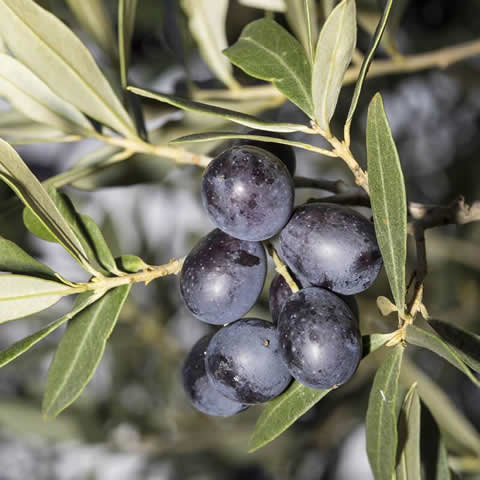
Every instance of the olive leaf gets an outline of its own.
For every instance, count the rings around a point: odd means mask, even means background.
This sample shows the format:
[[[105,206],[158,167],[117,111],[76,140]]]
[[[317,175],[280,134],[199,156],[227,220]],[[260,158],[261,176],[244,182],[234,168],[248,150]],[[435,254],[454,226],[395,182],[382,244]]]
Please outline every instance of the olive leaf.
[[[316,5],[315,1],[311,0],[285,0],[287,21],[293,30],[296,36],[301,42],[306,52],[309,52],[310,58],[313,58],[314,49],[312,43],[312,39],[316,39],[318,36],[317,24],[316,19],[317,18]],[[309,16],[311,17],[309,21]]]
[[[331,389],[324,390],[312,389],[301,384],[295,381],[285,392],[273,400],[267,403],[255,426],[255,430],[249,442],[249,453],[261,448],[271,442],[291,426],[297,420],[310,409],[319,401],[331,391]],[[391,338],[392,334],[371,334],[363,337],[363,355],[365,356],[381,347]]]
[[[125,285],[110,290],[101,298],[83,310],[72,318],[58,347],[48,373],[47,383],[42,406],[42,411],[45,417],[54,417],[76,400],[91,379],[103,355],[107,341],[116,324],[119,315],[125,302],[131,287],[130,285]]]
[[[369,398],[366,420],[367,452],[371,467],[376,480],[391,480],[396,464],[397,442],[397,424],[396,405],[399,375],[404,350],[403,346],[399,345],[392,349],[390,354],[376,373]]]
[[[230,88],[237,88],[238,84],[232,74],[232,67],[229,61],[221,52],[228,46],[225,29],[227,12],[229,4],[229,0],[216,0],[214,9],[210,0],[182,0],[181,3],[183,8],[189,19],[189,28],[199,47],[202,56],[216,76],[220,80]]]
[[[46,337],[52,333],[65,323],[71,319],[80,312],[100,298],[106,292],[102,290],[101,291],[89,292],[79,294],[74,305],[72,311],[52,322],[36,332],[22,339],[0,352],[0,368],[6,365],[17,358],[24,353],[29,350]]]
[[[269,19],[261,19],[250,23],[245,27],[236,43],[224,51],[225,55],[229,58],[232,63],[253,77],[272,82],[275,87],[309,116],[313,117],[313,110],[311,90],[311,65],[304,50],[298,41],[276,22]]]
[[[133,255],[125,254],[116,259],[116,263],[121,270],[128,273],[136,273],[149,267],[140,257]]]
[[[312,74],[312,90],[314,110],[314,117],[320,128],[326,132],[330,131],[329,125],[337,104],[345,73],[350,63],[356,44],[356,9],[354,0],[342,0],[331,13],[323,26],[318,38]]]
[[[465,364],[460,356],[455,349],[451,347],[440,337],[435,333],[429,332],[414,325],[409,325],[407,328],[407,342],[411,343],[417,346],[428,349],[443,358],[463,373],[476,385],[480,387],[480,381],[472,372],[469,367]]]
[[[54,281],[41,278],[17,274],[5,274],[0,276],[0,323],[2,323],[16,319],[25,317],[46,309],[58,302],[63,297],[75,293],[75,290],[70,286]]]
[[[123,88],[126,88],[128,83],[128,71],[132,38],[134,30],[137,6],[138,0],[119,0],[118,13],[118,38],[121,79]]]
[[[0,271],[33,276],[38,276],[56,280],[55,272],[48,267],[32,257],[21,248],[13,242],[6,239],[0,236]]]
[[[397,308],[400,312],[404,312],[406,287],[405,282],[405,273],[407,238],[407,206],[404,179],[398,154],[384,109],[381,94],[376,94],[373,98],[368,109],[367,128],[367,151],[368,173],[372,211],[377,239],[382,255],[388,279]]]
[[[400,457],[396,470],[396,480],[414,480],[421,479],[420,444],[420,431],[421,409],[420,401],[416,389],[416,384],[413,384],[410,388],[406,395],[399,415],[398,426],[399,446],[401,446]]]
[[[111,22],[109,18],[109,14],[103,2],[98,0],[65,0],[83,28],[113,59],[117,56],[115,36]]]
[[[239,0],[239,3],[248,7],[266,10],[270,11],[283,12],[286,10],[285,0]]]
[[[43,186],[28,168],[21,158],[9,144],[0,139],[0,178],[8,184],[15,192],[25,205],[31,209],[33,215],[44,228],[64,246],[64,248],[86,268],[90,268],[84,248],[68,223],[63,217]]]
[[[458,356],[462,359],[464,363],[477,372],[480,373],[480,336],[449,324],[440,320],[429,319],[428,323],[444,341],[448,343],[449,347],[453,349]]]
[[[15,56],[62,98],[96,120],[127,136],[134,134],[134,128],[131,120],[88,50],[76,36],[56,17],[36,4],[33,0],[0,0],[0,29],[3,38]]]
[[[84,115],[79,112],[76,108],[60,98],[44,83],[21,63],[9,55],[0,54],[0,96],[5,97],[13,107],[35,121],[46,124],[62,132],[76,132],[84,134],[91,130],[91,125]]]
[[[134,87],[128,87],[128,90],[138,95],[160,101],[184,110],[221,117],[227,120],[252,128],[257,128],[274,132],[291,132],[308,130],[308,127],[298,124],[274,122],[268,122],[243,113],[203,103],[193,101],[170,95],[163,94]]]

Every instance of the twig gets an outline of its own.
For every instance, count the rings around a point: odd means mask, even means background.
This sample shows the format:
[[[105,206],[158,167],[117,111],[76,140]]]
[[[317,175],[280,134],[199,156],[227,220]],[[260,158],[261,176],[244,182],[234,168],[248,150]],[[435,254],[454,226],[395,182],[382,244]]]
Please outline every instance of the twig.
[[[294,293],[300,290],[296,283],[293,279],[286,265],[282,261],[279,257],[274,248],[269,242],[266,245],[267,250],[271,256],[273,260],[275,265],[275,269],[284,279],[290,288],[293,293]]]

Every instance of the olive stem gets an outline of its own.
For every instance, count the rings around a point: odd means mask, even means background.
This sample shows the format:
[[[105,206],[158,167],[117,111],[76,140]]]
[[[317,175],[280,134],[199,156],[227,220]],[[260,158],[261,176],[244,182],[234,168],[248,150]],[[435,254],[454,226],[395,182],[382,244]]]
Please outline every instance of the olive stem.
[[[299,291],[299,287],[293,279],[289,271],[287,266],[282,262],[273,246],[269,242],[266,245],[267,250],[274,261],[275,267],[276,272],[282,276],[290,288],[293,293]]]

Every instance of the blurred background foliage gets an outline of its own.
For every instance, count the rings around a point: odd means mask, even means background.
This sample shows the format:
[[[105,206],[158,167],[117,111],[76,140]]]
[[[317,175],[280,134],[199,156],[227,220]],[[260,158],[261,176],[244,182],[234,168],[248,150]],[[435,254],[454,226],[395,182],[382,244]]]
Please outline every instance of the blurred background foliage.
[[[210,327],[195,320],[181,305],[176,278],[164,278],[145,286],[135,286],[94,378],[79,400],[55,421],[43,422],[40,413],[41,395],[52,350],[60,336],[58,332],[30,352],[0,371],[0,479],[26,479],[229,479],[361,480],[372,478],[365,453],[364,420],[372,376],[380,358],[374,356],[363,364],[352,382],[324,399],[276,441],[252,455],[247,454],[247,443],[261,408],[257,406],[231,419],[210,418],[195,412],[189,405],[179,382],[179,368],[186,352]],[[352,129],[353,152],[365,164],[365,126],[368,101],[377,90],[382,92],[405,173],[409,200],[427,203],[447,203],[462,193],[469,202],[480,198],[480,56],[448,68],[372,79],[367,82]],[[66,189],[74,202],[100,224],[115,254],[137,254],[151,264],[160,264],[185,253],[212,227],[201,207],[199,189],[201,171],[195,167],[176,168],[158,158],[136,155],[130,160]],[[130,84],[182,95],[197,89],[223,88],[200,57],[177,0],[142,0],[139,4],[131,58]],[[431,315],[480,333],[480,225],[438,228],[427,233],[429,272],[426,282],[426,304]],[[423,52],[474,39],[480,35],[480,1],[409,0],[395,37],[399,52],[406,54]],[[417,365],[444,390],[457,409],[480,430],[480,392],[463,375],[433,354],[407,347]],[[18,151],[40,179],[46,179],[87,158],[100,147],[93,140],[75,143],[19,146]],[[151,142],[157,142],[210,128],[225,127],[220,120],[179,112],[163,104],[144,102]],[[16,242],[58,271],[82,279],[79,268],[57,245],[47,244],[26,233],[17,209],[1,219],[0,234]],[[64,0],[38,0],[71,27],[87,45],[113,83],[119,82],[114,58],[82,29]],[[304,122],[304,116],[294,105],[267,99],[223,103],[228,107],[278,120]],[[297,151],[298,175],[352,179],[340,160]],[[376,296],[389,294],[385,276],[381,276],[373,288],[359,297],[363,333],[391,329],[390,320],[379,317],[375,305]],[[231,0],[227,18],[228,43],[234,42],[246,24],[265,13]],[[0,344],[1,349],[53,318],[51,310],[32,319],[16,321],[1,327]],[[480,478],[480,465],[462,457],[460,450],[453,463],[461,478]],[[350,85],[342,90],[333,129],[341,130],[353,89]],[[253,314],[268,319],[267,289]],[[364,13],[375,13],[382,2],[357,0]],[[368,48],[369,34],[360,27],[357,47],[363,52]],[[219,151],[222,145],[198,144],[190,148],[200,152]],[[9,135],[1,121],[10,115],[7,104],[1,104],[0,135]],[[117,1],[105,0],[115,27]],[[237,70],[234,74],[242,85],[256,83]],[[300,191],[297,204],[319,193],[313,191]],[[11,192],[0,184],[1,202],[11,199]],[[284,15],[276,13],[274,18],[288,28]],[[425,419],[425,439],[434,427]],[[65,302],[54,307],[55,315],[67,307]],[[312,141],[297,133],[289,138]],[[377,55],[386,57],[388,46]]]

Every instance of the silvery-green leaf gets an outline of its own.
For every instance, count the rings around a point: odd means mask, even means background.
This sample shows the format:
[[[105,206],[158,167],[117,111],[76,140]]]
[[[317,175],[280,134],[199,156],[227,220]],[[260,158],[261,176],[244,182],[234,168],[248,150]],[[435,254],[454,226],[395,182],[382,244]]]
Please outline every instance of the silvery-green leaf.
[[[97,300],[106,292],[103,291],[87,292],[78,295],[72,310],[68,313],[60,318],[50,323],[43,328],[32,334],[22,339],[0,352],[0,368],[6,365],[30,349],[65,323],[74,317],[78,313]]]
[[[295,381],[285,392],[273,400],[267,403],[255,426],[255,430],[249,442],[249,453],[259,449],[271,442],[286,430],[298,419],[326,395],[331,391],[331,389],[323,390],[312,389],[301,384]],[[363,336],[363,355],[365,356],[373,352],[382,346],[391,338],[391,334],[374,334]]]
[[[286,16],[289,24],[293,30],[296,36],[301,42],[306,52],[309,52],[310,58],[313,58],[313,48],[311,42],[312,39],[317,39],[318,35],[316,4],[313,0],[291,0],[284,0],[286,5]],[[308,7],[310,16],[310,22],[308,21],[307,14],[305,7],[305,3],[308,3]],[[309,33],[309,27],[312,31]]]
[[[396,480],[416,480],[421,479],[420,444],[420,432],[421,410],[420,400],[416,391],[416,384],[413,384],[407,393],[400,412],[398,423],[398,433],[400,453],[400,458],[396,470]]]
[[[239,3],[244,5],[248,7],[266,10],[270,11],[283,12],[286,10],[285,0],[239,0]]]
[[[131,42],[134,30],[137,6],[138,0],[119,0],[118,13],[118,39],[120,63],[121,79],[123,88],[126,88],[128,83],[127,79],[131,47]]]
[[[371,467],[376,480],[391,480],[396,464],[397,442],[397,426],[396,405],[399,375],[404,349],[401,344],[392,349],[390,354],[376,373],[372,388],[370,393],[366,420],[367,452]]]
[[[134,128],[131,120],[88,50],[76,36],[56,17],[36,4],[33,0],[0,0],[0,31],[9,48],[19,60],[41,79],[59,96],[93,118],[127,136],[133,134]]]
[[[0,274],[0,324],[5,322],[30,315],[46,309],[58,302],[64,296],[72,294],[72,287],[58,282],[41,278],[14,274]]]
[[[377,48],[382,37],[392,8],[393,0],[387,0],[383,13],[376,26],[369,49],[364,58],[356,83],[351,103],[347,117],[345,129],[349,131],[353,116],[355,112],[364,82]]]
[[[229,4],[229,0],[216,0],[213,9],[211,0],[182,0],[181,4],[189,19],[189,28],[198,45],[203,58],[217,77],[221,81],[231,88],[239,87],[232,75],[232,67],[229,61],[221,52],[228,46],[227,42],[225,25],[227,12]]]
[[[128,87],[129,90],[136,94],[166,103],[181,109],[205,114],[218,116],[236,123],[253,128],[258,128],[269,131],[276,132],[288,132],[301,131],[309,128],[303,125],[279,122],[268,122],[243,113],[218,107],[204,103],[196,102],[171,95],[167,95],[134,87]]]
[[[119,268],[125,272],[130,273],[136,273],[149,267],[140,257],[133,255],[126,254],[119,257],[116,261]]]
[[[273,20],[267,19],[261,19],[250,23],[245,27],[236,43],[224,52],[233,64],[240,68],[253,77],[272,82],[275,87],[309,116],[313,116],[311,80],[311,65],[301,44],[281,26]]]
[[[41,80],[22,64],[11,56],[4,54],[0,54],[0,95],[8,100],[13,107],[35,121],[46,124],[60,131],[85,133],[91,130],[91,126],[86,117],[73,106],[60,98]]]
[[[401,380],[403,384],[410,385],[417,382],[417,391],[422,401],[429,409],[449,443],[455,446],[456,450],[469,454],[480,455],[480,436],[475,428],[457,407],[443,390],[427,375],[418,368],[405,356],[403,360],[401,375]]]
[[[414,325],[409,325],[407,329],[407,342],[408,342],[420,347],[425,348],[435,353],[443,358],[463,373],[476,385],[480,388],[480,381],[472,372],[469,367],[465,364],[460,356],[454,348],[453,348],[435,333],[422,329]]]
[[[116,40],[109,14],[104,5],[104,0],[65,0],[81,25],[85,30],[112,58],[116,58]]]
[[[332,12],[323,26],[318,38],[312,74],[312,93],[314,108],[314,117],[320,128],[326,132],[330,131],[329,125],[337,104],[345,73],[350,63],[356,44],[356,9],[354,0],[342,0]]]
[[[458,355],[468,366],[480,374],[480,336],[442,321],[441,320],[429,319],[428,323],[437,333]]]
[[[373,98],[368,109],[367,128],[367,154],[368,174],[372,211],[377,239],[382,255],[391,290],[398,310],[403,313],[405,305],[405,295],[406,291],[405,278],[405,273],[407,238],[407,205],[404,178],[397,150],[384,109],[381,94],[376,94]]]
[[[18,274],[22,274],[34,276],[40,276],[55,279],[55,272],[48,267],[32,257],[21,248],[13,242],[0,236],[0,271]]]
[[[124,285],[108,291],[104,296],[75,316],[69,323],[65,333],[58,347],[50,367],[42,407],[42,411],[45,417],[54,417],[76,400],[91,379],[103,355],[107,341],[115,326],[120,313],[130,290],[131,285]]]
[[[79,240],[67,222],[63,217],[43,186],[28,168],[21,158],[9,144],[0,139],[0,178],[12,188],[23,203],[32,210],[33,214],[44,226],[74,257],[84,265],[88,264],[86,254]]]

